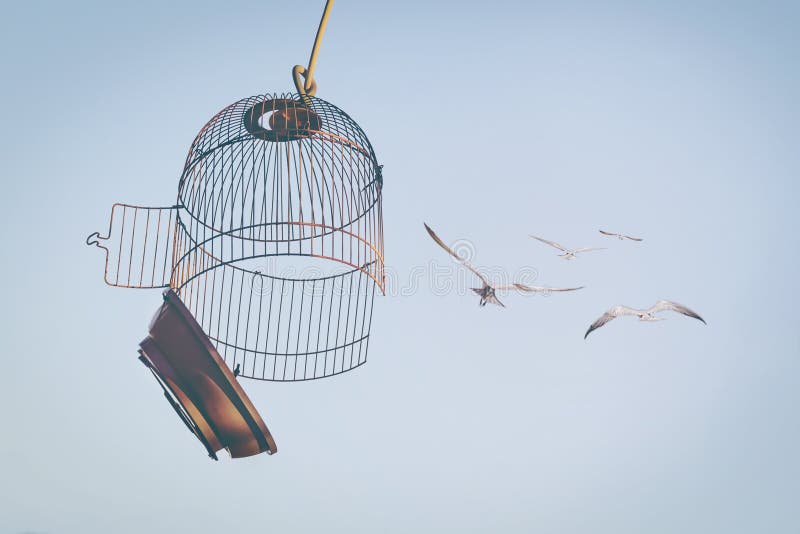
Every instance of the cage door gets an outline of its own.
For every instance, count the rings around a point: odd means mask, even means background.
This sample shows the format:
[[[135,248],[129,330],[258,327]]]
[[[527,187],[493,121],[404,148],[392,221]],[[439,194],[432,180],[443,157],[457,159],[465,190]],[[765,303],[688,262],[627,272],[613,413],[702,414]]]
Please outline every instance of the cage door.
[[[101,236],[99,232],[92,233],[86,240],[87,245],[94,245],[105,251],[105,268],[104,279],[107,284],[115,287],[138,288],[164,288],[169,286],[173,265],[174,239],[178,222],[178,206],[166,207],[144,207],[117,203],[113,205],[107,236]]]

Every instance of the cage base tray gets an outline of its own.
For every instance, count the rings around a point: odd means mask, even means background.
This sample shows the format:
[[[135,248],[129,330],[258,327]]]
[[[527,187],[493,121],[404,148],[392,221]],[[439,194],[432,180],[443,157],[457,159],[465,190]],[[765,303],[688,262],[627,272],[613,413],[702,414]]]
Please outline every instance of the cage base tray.
[[[162,387],[166,398],[192,433],[203,443],[212,459],[217,459],[216,452],[226,448],[233,459],[266,452],[270,454],[277,452],[277,447],[263,420],[226,364],[192,315],[174,291],[169,290],[164,293],[164,302],[151,322],[148,336],[140,343],[139,358],[152,372]]]

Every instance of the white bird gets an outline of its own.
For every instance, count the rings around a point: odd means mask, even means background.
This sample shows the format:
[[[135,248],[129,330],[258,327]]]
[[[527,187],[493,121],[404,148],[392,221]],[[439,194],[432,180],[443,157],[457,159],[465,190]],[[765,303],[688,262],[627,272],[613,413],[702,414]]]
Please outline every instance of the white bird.
[[[492,286],[487,278],[483,275],[465,259],[461,257],[448,247],[425,222],[424,225],[428,233],[437,244],[479,278],[482,283],[482,288],[471,288],[473,292],[480,296],[479,306],[485,306],[487,302],[506,307],[496,296],[496,291],[513,290],[524,292],[570,291],[582,288],[583,286],[576,288],[550,288],[538,286],[527,286],[523,284],[515,283],[510,285],[496,286]]]
[[[621,234],[609,232],[608,232],[601,229],[598,231],[602,234],[609,236],[616,237],[620,240],[628,239],[634,241],[640,242],[644,240],[643,239]]]
[[[584,340],[593,331],[620,316],[629,315],[634,316],[638,316],[640,321],[653,321],[664,320],[664,318],[655,316],[655,314],[662,311],[671,310],[699,320],[706,324],[704,319],[691,309],[680,304],[666,300],[659,300],[655,305],[648,309],[636,309],[621,305],[615,305],[607,311],[590,326],[585,335]]]
[[[605,250],[605,247],[593,247],[574,249],[569,249],[555,242],[551,241],[532,235],[530,237],[549,245],[562,251],[564,253],[557,255],[567,260],[571,260],[576,258],[576,254],[583,252],[598,250]]]

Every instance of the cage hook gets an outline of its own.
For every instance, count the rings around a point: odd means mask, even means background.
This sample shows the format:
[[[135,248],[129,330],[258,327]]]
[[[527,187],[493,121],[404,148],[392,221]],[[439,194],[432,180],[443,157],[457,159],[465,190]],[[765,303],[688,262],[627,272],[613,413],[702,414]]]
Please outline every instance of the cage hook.
[[[292,72],[295,86],[299,94],[303,96],[313,96],[316,94],[317,86],[316,80],[311,79],[310,84],[308,82],[308,72],[306,68],[301,65],[295,65]],[[307,84],[309,87],[305,88]]]

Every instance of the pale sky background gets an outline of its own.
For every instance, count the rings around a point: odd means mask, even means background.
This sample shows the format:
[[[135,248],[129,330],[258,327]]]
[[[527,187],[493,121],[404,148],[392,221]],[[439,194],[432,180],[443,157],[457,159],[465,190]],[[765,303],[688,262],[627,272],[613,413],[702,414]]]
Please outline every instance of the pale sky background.
[[[479,265],[537,269],[541,283],[587,285],[580,293],[544,297],[506,296],[507,309],[479,308],[474,295],[436,295],[425,280],[411,295],[377,298],[368,363],[354,372],[322,381],[295,384],[243,383],[278,442],[278,455],[212,462],[172,412],[135,352],[160,301],[159,291],[113,289],[102,283],[103,254],[83,244],[88,233],[106,228],[114,201],[157,206],[173,203],[186,152],[196,132],[222,107],[249,95],[292,90],[291,66],[306,63],[324,2],[103,2],[5,2],[0,17],[2,209],[5,369],[1,376],[0,533],[282,533],[531,532],[613,534],[800,533],[800,320],[798,316],[800,127],[797,2],[509,2],[336,2],[318,61],[318,95],[348,112],[366,131],[385,170],[384,203],[387,265],[402,277],[429,262],[450,263],[422,229],[426,220],[448,241],[470,239]],[[614,303],[646,307],[663,297],[683,302],[705,317],[709,325],[677,315],[650,325],[623,318],[582,339],[588,324]],[[568,263],[526,236],[532,232],[576,247],[605,244],[611,248]],[[600,227],[643,235],[642,245],[603,239]]]

